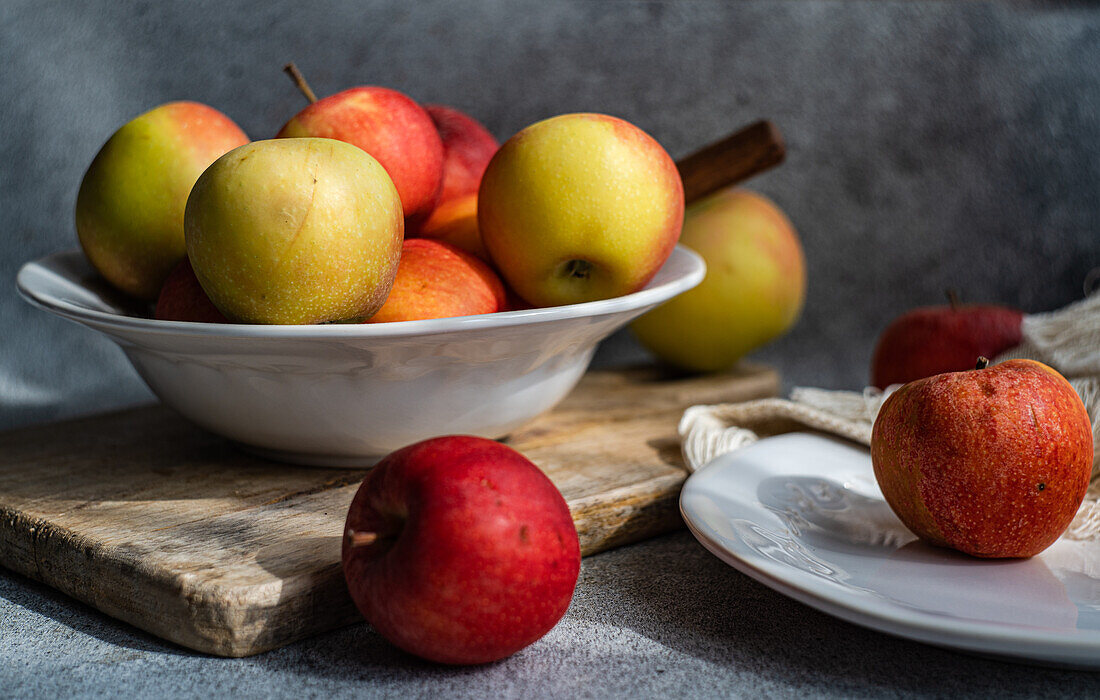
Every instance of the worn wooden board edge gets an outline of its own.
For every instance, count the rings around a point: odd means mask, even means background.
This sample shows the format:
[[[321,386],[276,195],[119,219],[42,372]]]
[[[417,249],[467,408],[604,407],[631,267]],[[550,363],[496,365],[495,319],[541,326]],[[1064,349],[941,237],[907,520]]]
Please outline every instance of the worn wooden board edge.
[[[270,625],[266,619],[243,620],[241,615],[257,615],[255,607],[225,605],[209,591],[184,590],[179,579],[143,566],[141,561],[123,555],[102,556],[111,547],[90,542],[77,533],[42,520],[29,520],[25,515],[0,506],[0,562],[11,570],[54,588],[109,615],[183,647],[218,656],[237,657],[253,655],[362,620],[349,597],[339,562],[325,569],[283,579],[278,597],[281,624]],[[682,474],[664,476],[630,485],[628,495],[618,499],[614,494],[574,499],[568,503],[578,527],[583,557],[683,528],[678,504],[680,487],[687,477],[686,469]],[[150,590],[163,592],[157,607],[135,607],[135,601],[151,601]],[[348,504],[358,485],[330,489],[329,496],[345,489]],[[778,390],[778,375],[773,381],[761,383],[773,394]]]
[[[238,618],[252,608],[241,599],[238,606],[202,603],[195,596],[221,601],[221,596],[181,591],[179,580],[147,569],[130,557],[116,553],[104,557],[105,547],[86,542],[77,534],[44,521],[27,519],[24,515],[0,508],[0,551],[5,552],[4,563],[7,568],[49,586],[104,613],[181,646],[218,656],[243,657],[267,651],[327,631],[363,620],[349,597],[339,561],[323,570],[283,580],[278,599],[280,625],[262,624]],[[603,499],[581,499],[569,504],[575,520],[602,524],[577,527],[583,557],[673,531],[683,526],[678,509],[678,488],[670,492],[669,483],[654,482],[641,494],[634,493],[619,505]],[[135,607],[138,602],[159,601],[159,608]]]

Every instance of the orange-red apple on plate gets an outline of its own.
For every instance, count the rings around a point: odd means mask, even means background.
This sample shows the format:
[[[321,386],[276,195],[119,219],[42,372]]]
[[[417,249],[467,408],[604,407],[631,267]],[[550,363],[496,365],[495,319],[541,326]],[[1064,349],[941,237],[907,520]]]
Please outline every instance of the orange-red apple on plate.
[[[437,202],[443,175],[443,143],[430,116],[419,104],[401,92],[383,87],[364,86],[348,89],[310,104],[283,126],[277,137],[317,137],[337,139],[359,147],[379,161],[391,178],[398,192],[406,222],[416,222],[428,215]]]
[[[427,105],[425,108],[438,129],[444,147],[443,182],[439,200],[442,204],[454,198],[477,192],[483,174],[491,159],[499,147],[499,143],[485,127],[472,117],[454,108],[442,105]]]
[[[200,285],[194,273],[189,259],[185,256],[170,273],[161,290],[155,309],[155,318],[160,320],[211,323],[229,323],[228,319],[216,308]]]
[[[383,306],[368,322],[374,323],[419,320],[494,313],[503,309],[506,303],[504,286],[494,271],[486,264],[474,256],[450,244],[422,238],[405,240],[393,287]]]
[[[419,237],[446,242],[475,255],[486,262],[492,260],[480,237],[477,218],[477,193],[473,192],[441,203],[421,226],[418,233]]]
[[[903,385],[885,401],[872,428],[871,453],[875,477],[888,504],[908,528],[926,542],[959,550],[978,557],[1028,557],[1043,551],[1065,531],[1079,508],[1088,487],[1093,459],[1093,435],[1090,419],[1077,392],[1056,370],[1031,360],[1010,360],[992,367],[936,375]]]
[[[480,234],[495,264],[508,284],[524,299],[535,306],[553,306],[611,298],[635,292],[649,282],[670,255],[680,235],[684,214],[683,186],[676,165],[664,149],[648,134],[624,120],[602,114],[567,114],[530,125],[508,140],[491,160],[479,188],[478,215]]]

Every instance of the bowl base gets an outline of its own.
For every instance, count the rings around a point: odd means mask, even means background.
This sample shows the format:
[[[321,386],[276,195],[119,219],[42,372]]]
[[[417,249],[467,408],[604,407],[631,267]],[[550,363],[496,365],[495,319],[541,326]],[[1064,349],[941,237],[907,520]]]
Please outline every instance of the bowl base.
[[[239,449],[262,458],[275,461],[303,466],[323,468],[365,468],[372,467],[386,455],[351,455],[312,453],[307,453],[261,447],[239,442],[233,442]]]

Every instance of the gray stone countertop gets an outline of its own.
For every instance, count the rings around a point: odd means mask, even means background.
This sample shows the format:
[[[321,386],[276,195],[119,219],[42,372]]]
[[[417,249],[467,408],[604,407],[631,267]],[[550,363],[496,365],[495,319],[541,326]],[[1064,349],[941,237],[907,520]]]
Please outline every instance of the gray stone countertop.
[[[542,640],[506,660],[480,667],[454,668],[429,664],[394,649],[364,622],[250,658],[224,659],[201,655],[161,641],[23,577],[0,569],[0,697],[341,697],[345,696],[528,697],[714,696],[779,697],[1100,697],[1100,674],[1023,665],[978,658],[877,633],[827,616],[781,595],[730,568],[707,552],[685,531],[584,559],[576,594],[564,620]]]

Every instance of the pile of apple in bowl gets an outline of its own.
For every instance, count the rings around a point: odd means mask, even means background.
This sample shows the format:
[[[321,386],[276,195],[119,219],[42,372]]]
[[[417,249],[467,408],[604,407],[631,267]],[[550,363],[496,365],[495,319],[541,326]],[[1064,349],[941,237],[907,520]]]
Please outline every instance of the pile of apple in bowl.
[[[698,255],[676,245],[684,213],[684,190],[676,165],[656,140],[621,118],[569,113],[524,128],[502,146],[476,120],[450,107],[422,106],[395,90],[360,86],[311,103],[269,140],[251,141],[226,115],[193,101],[164,104],[120,127],[95,157],[79,186],[75,224],[81,247],[23,266],[17,283],[30,302],[111,336],[162,401],[196,423],[266,455],[290,461],[327,465],[368,463],[387,452],[434,435],[462,433],[498,439],[558,403],[581,378],[599,341],[648,309],[699,283],[705,267]]]

